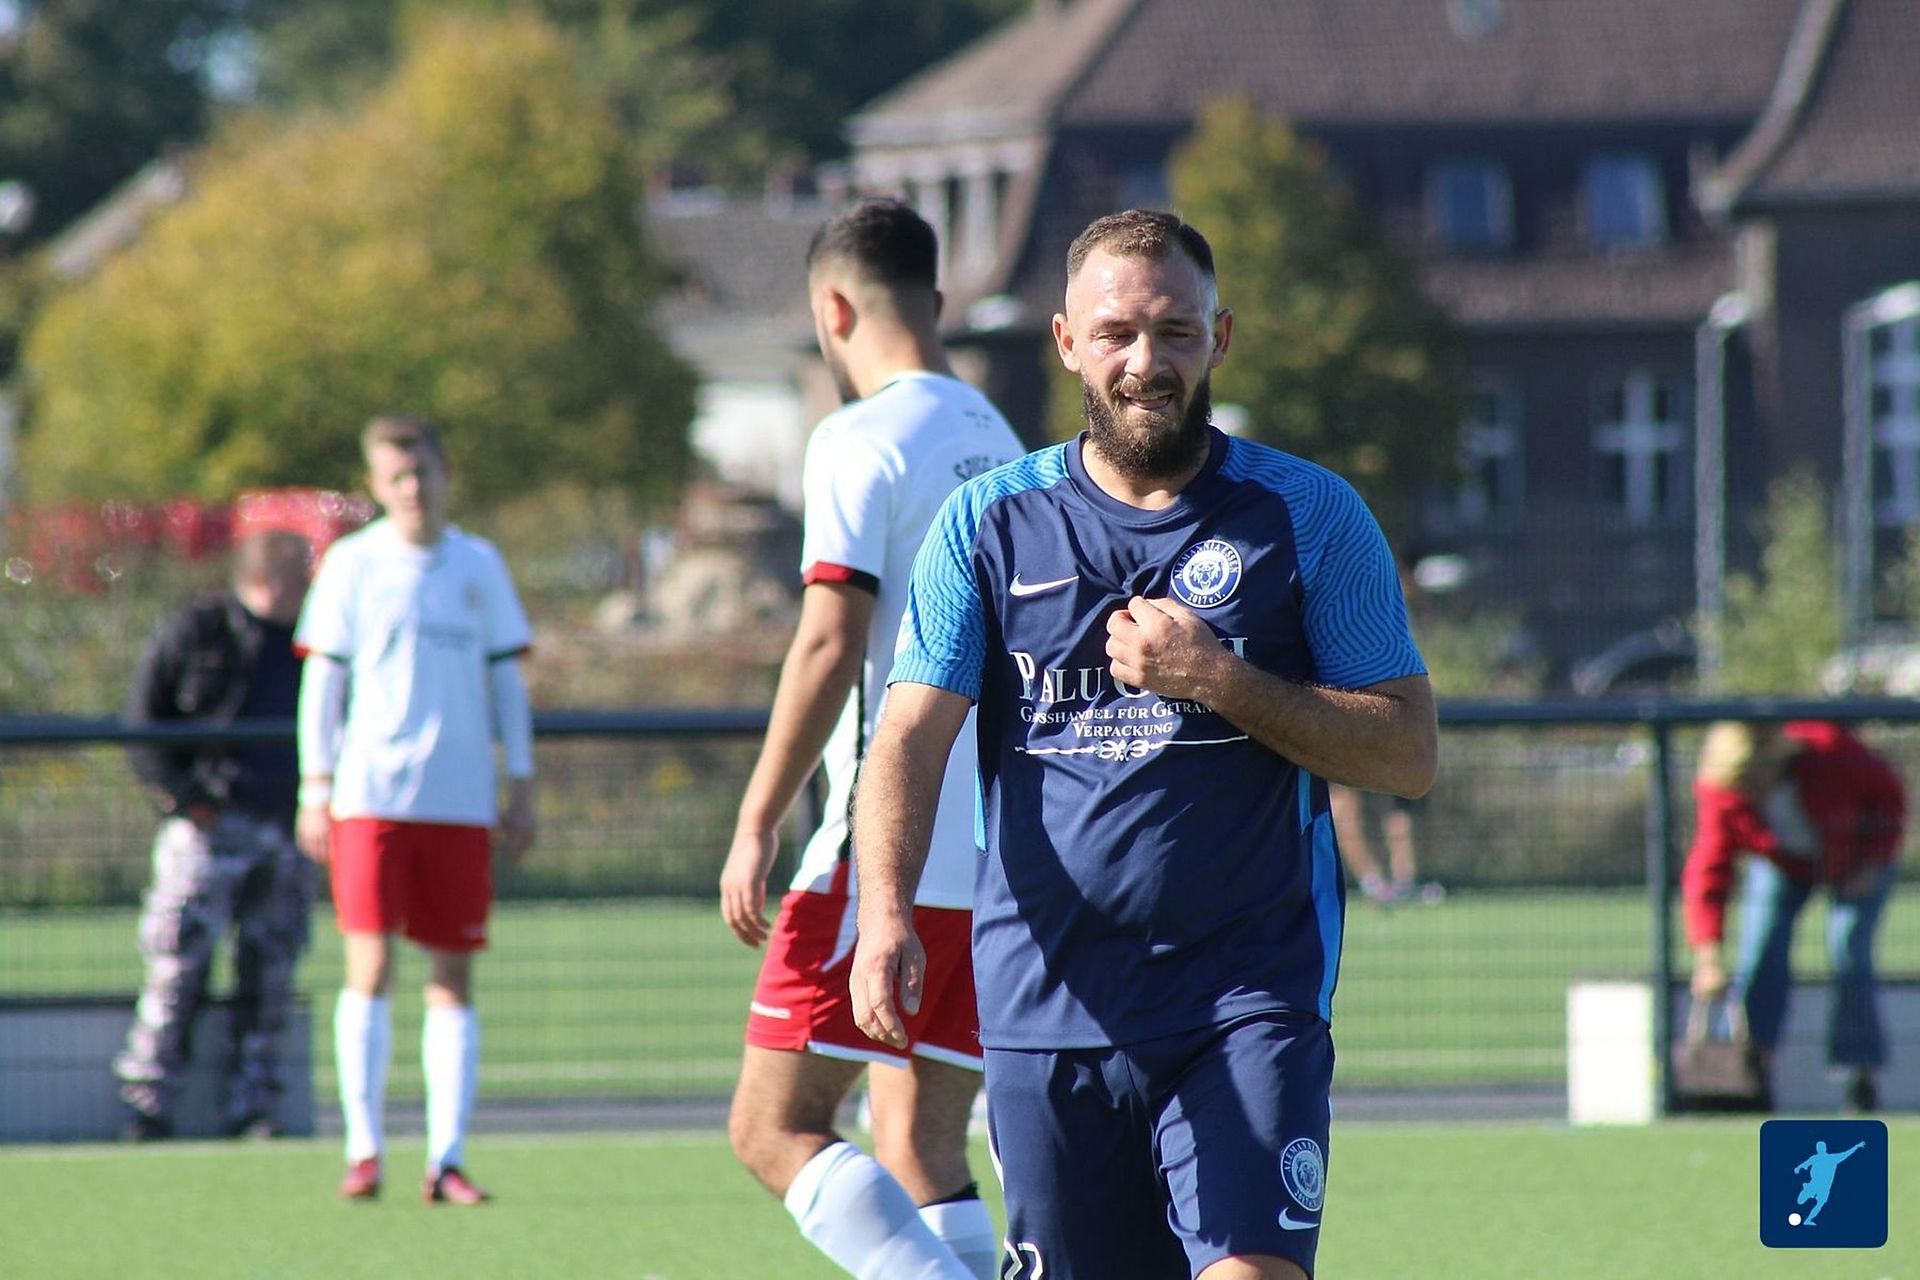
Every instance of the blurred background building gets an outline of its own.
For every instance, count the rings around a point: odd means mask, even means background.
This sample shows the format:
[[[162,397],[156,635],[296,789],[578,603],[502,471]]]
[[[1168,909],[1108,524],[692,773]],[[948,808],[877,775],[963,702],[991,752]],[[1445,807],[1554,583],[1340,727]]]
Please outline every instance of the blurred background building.
[[[1690,664],[1690,642],[1661,643],[1658,627],[1688,620],[1727,566],[1754,562],[1753,524],[1772,480],[1802,466],[1838,490],[1843,480],[1847,387],[1860,397],[1872,512],[1853,555],[1893,556],[1920,514],[1920,318],[1901,294],[1868,319],[1852,385],[1841,340],[1851,310],[1920,275],[1920,7],[1904,0],[1344,0],[1040,0],[1027,12],[863,109],[848,124],[858,188],[906,193],[943,232],[954,337],[987,355],[986,384],[1017,424],[1040,421],[1047,393],[1036,351],[1058,306],[1065,245],[1085,222],[1112,208],[1168,202],[1167,159],[1209,102],[1240,96],[1318,143],[1464,333],[1472,373],[1458,485],[1426,496],[1418,545],[1465,558],[1460,593],[1517,611],[1558,678],[1617,643]],[[1700,472],[1724,484],[1724,506],[1701,528]],[[1252,310],[1260,299],[1235,297],[1229,264],[1223,301]],[[1876,610],[1863,596],[1852,622],[1862,630]]]

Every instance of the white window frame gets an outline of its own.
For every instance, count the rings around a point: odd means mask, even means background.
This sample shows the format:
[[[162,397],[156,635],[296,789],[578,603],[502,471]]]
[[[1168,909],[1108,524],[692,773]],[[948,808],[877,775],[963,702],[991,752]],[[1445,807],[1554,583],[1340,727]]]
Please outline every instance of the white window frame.
[[[1888,496],[1875,496],[1875,519],[1880,527],[1902,527],[1920,524],[1920,318],[1910,317],[1886,324],[1875,331],[1886,335],[1887,350],[1871,355],[1869,381],[1875,474],[1886,477]],[[1884,411],[1878,407],[1884,394],[1886,404]]]
[[[1460,483],[1456,489],[1455,516],[1463,527],[1490,529],[1517,525],[1524,509],[1524,399],[1518,386],[1508,377],[1494,372],[1476,372],[1470,382],[1468,408],[1462,422],[1459,443]],[[1486,483],[1489,470],[1498,474],[1492,484]]]
[[[1686,471],[1691,433],[1686,404],[1689,388],[1680,376],[1637,366],[1619,375],[1596,406],[1593,447],[1604,459],[1610,455],[1621,458],[1622,492],[1606,494],[1628,525],[1637,528],[1653,527],[1681,515],[1688,490]],[[1618,420],[1606,421],[1601,415],[1617,390],[1623,412]],[[1668,392],[1668,418],[1658,417],[1657,408],[1662,388]],[[1664,504],[1659,498],[1662,466],[1671,469],[1666,478]]]

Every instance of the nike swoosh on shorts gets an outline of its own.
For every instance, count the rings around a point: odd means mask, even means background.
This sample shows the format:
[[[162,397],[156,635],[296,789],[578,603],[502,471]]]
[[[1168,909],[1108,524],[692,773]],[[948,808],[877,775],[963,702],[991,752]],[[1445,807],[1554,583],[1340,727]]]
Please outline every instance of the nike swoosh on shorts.
[[[1283,1208],[1280,1213],[1277,1220],[1279,1225],[1285,1230],[1306,1230],[1317,1229],[1320,1224],[1318,1220],[1304,1220],[1293,1218],[1289,1209]]]

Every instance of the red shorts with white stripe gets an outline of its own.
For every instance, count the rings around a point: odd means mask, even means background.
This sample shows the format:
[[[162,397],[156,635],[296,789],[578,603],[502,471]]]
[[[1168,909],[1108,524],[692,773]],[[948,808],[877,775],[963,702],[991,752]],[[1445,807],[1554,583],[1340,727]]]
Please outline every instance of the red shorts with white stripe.
[[[330,850],[331,882],[339,930],[346,933],[403,933],[422,946],[444,951],[469,952],[485,948],[492,891],[490,831],[484,827],[357,817],[338,820],[332,826]]]
[[[900,1065],[912,1054],[978,1071],[982,1060],[970,949],[971,911],[915,907],[914,927],[927,953],[927,976],[920,1012],[905,1019],[910,1043],[905,1050],[875,1042],[858,1029],[853,1017],[849,987],[855,937],[855,906],[846,894],[793,891],[783,899],[751,1003],[746,1032],[747,1043],[761,1048],[814,1052],[823,1056]]]

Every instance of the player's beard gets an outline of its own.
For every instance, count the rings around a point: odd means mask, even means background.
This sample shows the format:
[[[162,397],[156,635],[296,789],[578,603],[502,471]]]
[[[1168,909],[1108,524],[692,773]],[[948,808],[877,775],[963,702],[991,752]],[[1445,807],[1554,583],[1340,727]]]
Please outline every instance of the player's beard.
[[[823,344],[821,348],[823,358],[843,405],[851,403],[861,398],[844,361]]]
[[[1204,373],[1182,408],[1179,380],[1170,373],[1146,385],[1124,380],[1115,387],[1114,397],[1169,392],[1174,396],[1167,409],[1153,415],[1130,411],[1134,421],[1147,420],[1145,432],[1123,425],[1113,401],[1083,378],[1083,398],[1090,442],[1102,459],[1124,477],[1149,480],[1176,476],[1194,466],[1205,455],[1211,421],[1210,372]]]

